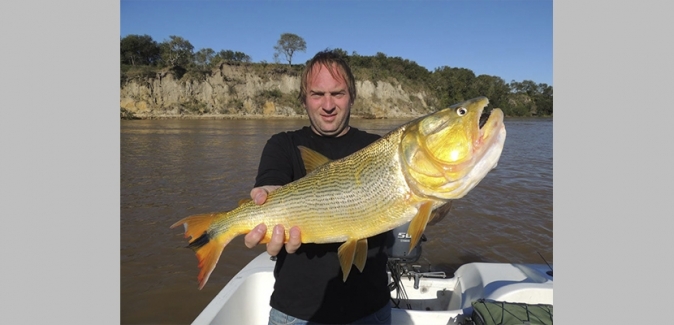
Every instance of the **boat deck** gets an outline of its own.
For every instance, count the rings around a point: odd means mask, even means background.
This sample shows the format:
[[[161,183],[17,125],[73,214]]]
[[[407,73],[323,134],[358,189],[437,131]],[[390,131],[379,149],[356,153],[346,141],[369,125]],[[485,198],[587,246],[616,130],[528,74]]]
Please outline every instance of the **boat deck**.
[[[395,299],[400,295],[396,290],[392,291],[392,300],[397,303],[397,308],[392,308],[392,324],[422,324],[426,325],[441,324],[456,324],[472,312],[471,303],[480,298],[502,301],[517,302],[533,304],[553,304],[553,277],[545,272],[550,268],[543,264],[477,263],[468,263],[460,267],[452,278],[421,277],[418,281],[418,289],[414,289],[414,278],[404,277],[401,282],[406,299]],[[207,324],[267,324],[270,309],[269,300],[274,284],[273,270],[274,264],[266,253],[262,253],[241,270],[223,289],[192,323],[196,325]]]

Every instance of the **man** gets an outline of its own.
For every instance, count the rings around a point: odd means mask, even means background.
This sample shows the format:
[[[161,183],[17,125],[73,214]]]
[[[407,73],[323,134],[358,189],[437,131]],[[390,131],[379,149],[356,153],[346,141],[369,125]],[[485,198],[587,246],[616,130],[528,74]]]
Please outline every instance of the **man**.
[[[269,324],[338,323],[390,324],[391,311],[389,301],[386,246],[389,241],[390,232],[368,238],[368,256],[363,272],[352,269],[345,283],[342,279],[342,274],[337,253],[340,243],[324,244],[300,244],[301,229],[293,226],[289,231],[288,242],[284,245],[285,229],[280,225],[275,225],[271,240],[267,245],[268,254],[277,257],[274,273],[276,280],[270,302],[271,308]],[[286,184],[305,176],[306,172],[297,146],[302,145],[318,152],[332,160],[348,156],[378,139],[378,135],[368,133],[349,126],[350,110],[356,98],[355,80],[349,67],[337,53],[327,50],[318,53],[310,60],[302,74],[299,98],[306,109],[311,125],[295,131],[281,133],[271,136],[263,150],[255,185],[251,192],[251,198],[258,204],[263,204],[268,193]],[[245,236],[246,247],[253,247],[259,243],[266,231],[266,225],[260,224]]]

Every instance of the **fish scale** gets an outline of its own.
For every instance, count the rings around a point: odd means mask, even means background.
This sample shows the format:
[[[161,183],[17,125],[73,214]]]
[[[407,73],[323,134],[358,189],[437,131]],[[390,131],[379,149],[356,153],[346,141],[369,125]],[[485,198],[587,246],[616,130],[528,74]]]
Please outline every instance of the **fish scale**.
[[[269,193],[266,203],[258,205],[251,201],[230,211],[190,216],[170,226],[185,225],[185,237],[191,237],[189,247],[195,251],[199,260],[200,273],[198,277],[200,289],[205,285],[225,246],[236,236],[247,233],[260,223],[271,225],[281,224],[286,228],[285,238],[289,239],[289,230],[293,225],[300,228],[302,243],[342,243],[338,252],[345,282],[353,263],[362,271],[365,261],[354,261],[354,256],[361,255],[366,246],[357,243],[411,221],[408,232],[411,236],[410,249],[417,244],[434,209],[445,204],[448,200],[461,198],[476,185],[498,162],[505,140],[505,128],[501,109],[493,109],[489,118],[480,130],[480,116],[488,101],[486,97],[478,97],[414,120],[390,132],[370,145],[344,158],[332,161],[306,148],[300,148],[308,175]],[[269,226],[262,242],[269,242],[274,228]]]

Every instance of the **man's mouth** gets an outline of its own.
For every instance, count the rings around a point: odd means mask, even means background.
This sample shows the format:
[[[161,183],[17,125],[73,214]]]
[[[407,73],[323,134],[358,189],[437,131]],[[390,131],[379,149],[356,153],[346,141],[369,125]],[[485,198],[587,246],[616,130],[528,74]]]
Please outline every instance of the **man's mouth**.
[[[321,114],[322,119],[329,122],[334,121],[337,115],[338,114],[331,114],[327,115],[325,114]]]

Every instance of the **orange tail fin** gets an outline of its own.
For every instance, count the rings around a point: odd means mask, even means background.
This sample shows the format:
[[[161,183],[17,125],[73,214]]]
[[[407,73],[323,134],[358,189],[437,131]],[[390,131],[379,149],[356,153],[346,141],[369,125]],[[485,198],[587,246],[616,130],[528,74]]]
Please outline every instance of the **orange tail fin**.
[[[198,266],[200,270],[198,277],[199,285],[199,289],[202,289],[208,280],[218,261],[224,248],[235,236],[228,235],[228,233],[214,234],[208,232],[209,227],[218,214],[211,213],[189,216],[173,224],[170,228],[174,228],[184,223],[185,231],[185,238],[191,237],[188,247],[195,251],[198,261]]]

